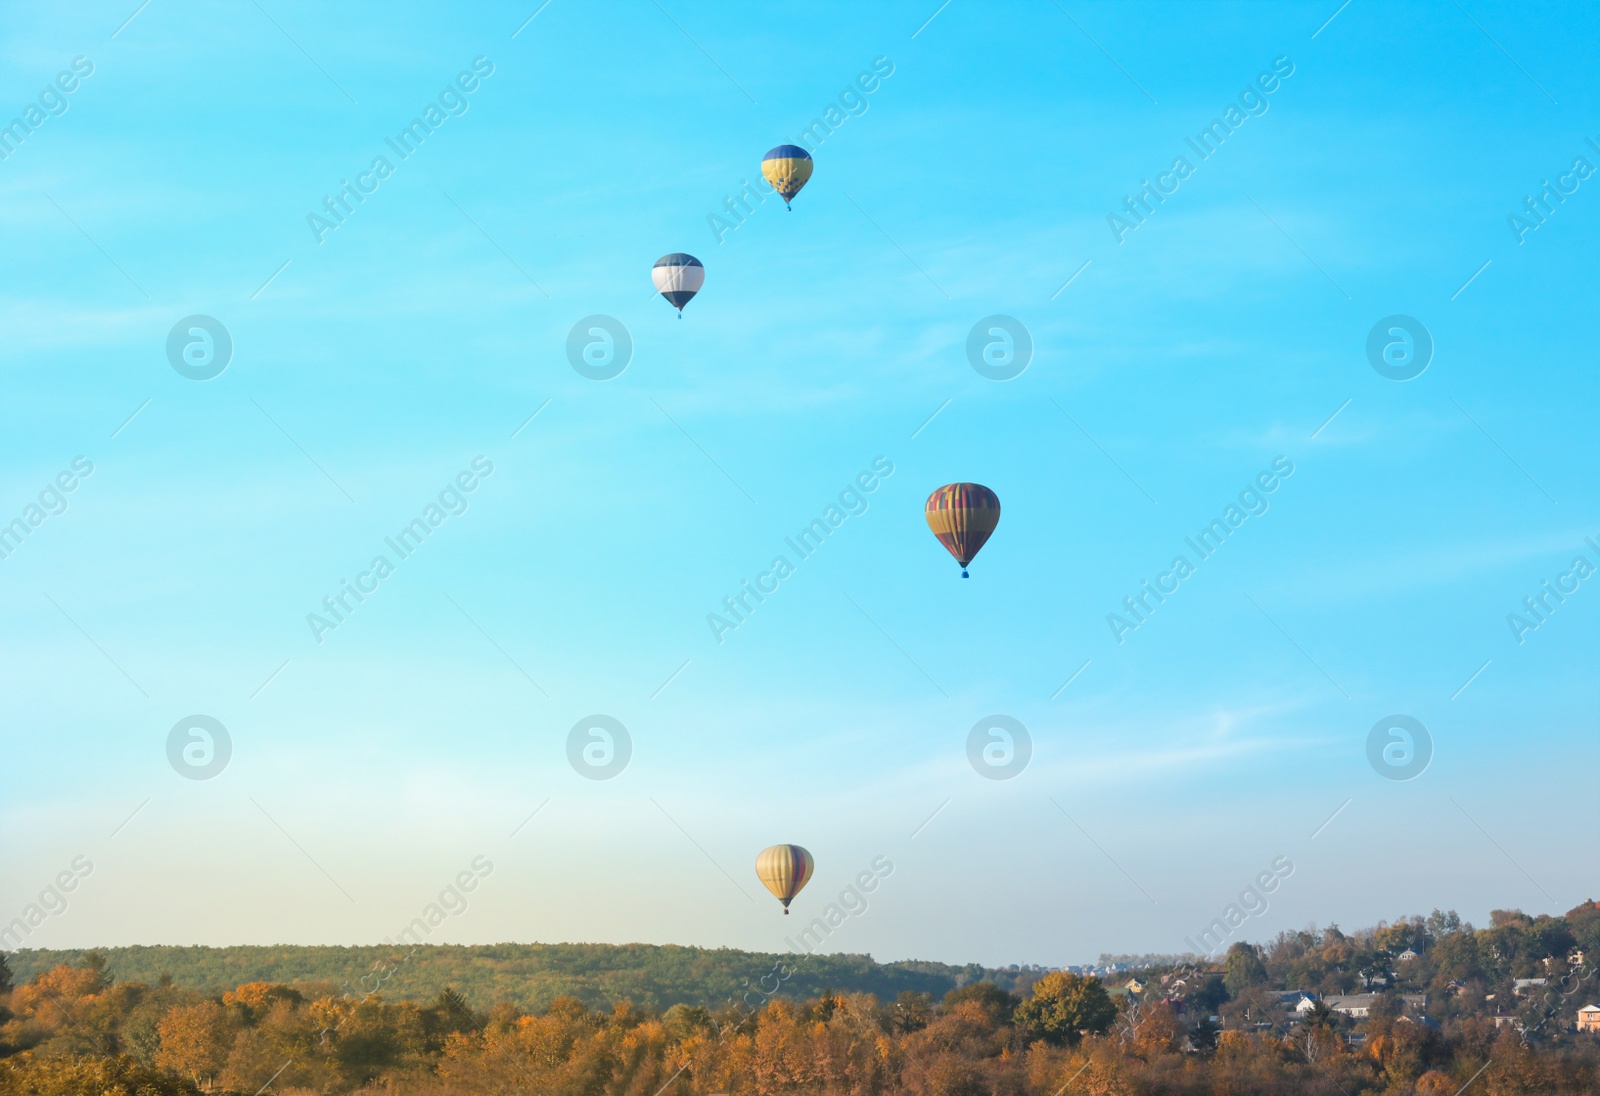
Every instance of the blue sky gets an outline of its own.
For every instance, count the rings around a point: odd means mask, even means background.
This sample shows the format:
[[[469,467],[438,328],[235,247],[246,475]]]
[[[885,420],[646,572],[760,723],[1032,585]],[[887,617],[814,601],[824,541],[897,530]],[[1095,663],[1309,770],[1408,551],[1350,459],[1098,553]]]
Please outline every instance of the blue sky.
[[[1438,5],[873,5],[772,12],[689,3],[456,7],[152,3],[15,12],[3,42],[0,120],[18,116],[79,56],[94,68],[0,163],[0,361],[6,384],[0,519],[12,521],[80,455],[94,468],[0,565],[4,621],[0,917],[9,922],[79,854],[95,869],[28,944],[372,942],[394,934],[478,854],[495,869],[435,940],[643,941],[779,949],[795,927],[753,878],[755,853],[780,840],[807,845],[819,866],[795,913],[814,916],[880,854],[896,869],[829,945],[889,958],[1065,964],[1106,952],[1177,951],[1280,855],[1296,868],[1239,937],[1453,907],[1480,923],[1496,906],[1560,912],[1593,895],[1600,583],[1589,577],[1519,642],[1506,617],[1600,542],[1590,448],[1597,399],[1592,322],[1600,181],[1571,175],[1576,158],[1600,165],[1592,9]],[[875,63],[892,71],[815,151],[816,173],[789,213],[771,196],[721,240],[707,219]],[[857,513],[720,644],[705,619],[879,457],[893,465]],[[319,644],[306,618],[480,456],[494,467],[427,541]],[[1138,628],[1117,637],[1106,619],[1281,457],[1295,470]],[[957,479],[990,485],[1005,510],[966,582],[921,518],[927,493]],[[586,380],[567,363],[568,331],[594,313],[626,326],[634,355],[615,380]],[[1015,380],[982,378],[967,361],[968,332],[996,313],[1026,325],[1034,358]],[[569,729],[596,712],[628,728],[633,757],[612,780],[585,780],[566,759]],[[196,313],[222,322],[235,350],[215,380],[180,377],[165,356],[169,330]],[[967,761],[968,731],[997,712],[1028,728],[1033,758],[1015,779],[987,780]],[[1435,343],[1427,370],[1397,383],[1368,363],[1368,332],[1392,314],[1418,319]],[[185,780],[167,760],[168,730],[198,712],[227,727],[233,755],[216,778]],[[1427,727],[1433,756],[1420,777],[1388,780],[1367,760],[1369,729],[1396,713]],[[490,73],[407,160],[385,145],[476,60]],[[681,319],[651,290],[650,265],[674,250],[701,257],[707,283]],[[306,219],[382,154],[396,169],[321,242]],[[1206,160],[1187,144],[1275,65],[1291,71]],[[1180,156],[1193,171],[1121,242],[1109,216]],[[1577,188],[1520,239],[1508,217],[1563,174]]]

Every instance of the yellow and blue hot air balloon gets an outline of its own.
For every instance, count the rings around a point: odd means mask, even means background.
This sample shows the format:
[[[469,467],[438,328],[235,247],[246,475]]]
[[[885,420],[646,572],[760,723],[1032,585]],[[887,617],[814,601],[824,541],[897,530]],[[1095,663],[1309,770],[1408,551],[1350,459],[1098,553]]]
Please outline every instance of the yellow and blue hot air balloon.
[[[765,156],[762,163],[762,173],[770,185],[785,201],[787,209],[792,209],[789,203],[811,177],[814,165],[811,155],[803,148],[789,143],[772,148]]]
[[[686,253],[673,253],[664,256],[655,263],[652,272],[652,280],[659,293],[677,308],[681,320],[683,307],[697,294],[704,282],[704,269],[700,260]]]
[[[781,901],[786,915],[791,901],[806,884],[814,871],[814,860],[807,850],[797,845],[782,844],[767,848],[758,855],[756,866],[758,877],[771,893]]]
[[[931,494],[926,502],[925,517],[932,532],[962,567],[962,578],[968,577],[967,566],[986,542],[996,527],[1000,516],[1000,501],[992,490],[976,483],[962,482],[940,487]]]

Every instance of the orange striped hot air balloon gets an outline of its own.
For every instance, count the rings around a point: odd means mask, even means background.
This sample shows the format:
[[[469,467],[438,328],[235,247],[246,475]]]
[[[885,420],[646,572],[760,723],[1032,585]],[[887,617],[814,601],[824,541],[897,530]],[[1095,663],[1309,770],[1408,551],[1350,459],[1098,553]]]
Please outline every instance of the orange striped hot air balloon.
[[[940,487],[931,494],[926,503],[925,515],[928,525],[940,542],[961,565],[963,578],[968,577],[967,566],[987,541],[997,525],[1000,515],[1000,503],[995,493],[987,487],[974,483],[962,482]]]
[[[764,886],[782,902],[786,916],[791,901],[806,884],[814,871],[814,862],[810,853],[801,846],[790,844],[780,844],[765,849],[757,856],[756,867],[757,874]]]

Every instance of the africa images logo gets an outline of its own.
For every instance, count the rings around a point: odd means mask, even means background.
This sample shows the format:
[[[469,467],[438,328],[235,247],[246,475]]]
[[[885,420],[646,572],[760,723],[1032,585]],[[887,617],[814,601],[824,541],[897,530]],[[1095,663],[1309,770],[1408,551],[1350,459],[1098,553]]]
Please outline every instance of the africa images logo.
[[[481,87],[481,81],[495,73],[495,63],[484,55],[473,58],[471,71],[463,70],[421,112],[393,136],[385,136],[384,141],[401,162],[408,160],[449,118],[463,116],[470,108],[469,94]],[[341,179],[341,188],[323,198],[321,214],[315,212],[305,215],[308,227],[319,245],[325,242],[327,234],[340,228],[359,206],[397,171],[397,165],[384,155],[377,155],[366,171],[358,172],[354,184],[347,179]]]
[[[365,600],[379,589],[382,582],[394,573],[398,562],[410,558],[434,531],[444,525],[448,517],[465,514],[469,508],[468,498],[495,469],[494,463],[482,454],[473,458],[469,468],[460,471],[417,516],[395,533],[384,538],[384,544],[396,557],[394,562],[384,553],[376,554],[366,569],[355,576],[353,585],[350,579],[341,580],[338,592],[325,596],[322,602],[323,613],[313,612],[307,614],[307,623],[316,642],[322,644],[327,634],[346,621]]]
[[[794,563],[783,553],[774,557],[768,568],[757,575],[753,587],[749,579],[742,580],[738,592],[722,599],[726,615],[717,612],[707,613],[707,623],[717,644],[722,644],[726,633],[740,627],[766,599],[780,588],[781,582],[796,573],[796,562],[809,559],[849,517],[865,514],[870,506],[866,496],[874,492],[896,469],[886,456],[874,458],[870,469],[861,471],[837,496],[837,504],[829,504],[821,515],[783,542],[797,557]]]
[[[30,135],[45,124],[49,118],[64,115],[70,108],[71,102],[68,96],[80,88],[82,80],[95,73],[94,63],[83,54],[72,58],[69,69],[60,71],[52,84],[47,84],[38,94],[36,102],[30,102],[21,112],[21,116],[12,118],[9,124],[0,125],[0,160],[8,160]]]
[[[1126,614],[1115,612],[1107,613],[1106,622],[1118,644],[1123,644],[1128,633],[1141,627],[1167,599],[1178,591],[1182,582],[1197,573],[1197,564],[1208,559],[1252,516],[1264,515],[1271,508],[1268,498],[1295,470],[1294,463],[1281,454],[1238,494],[1236,503],[1229,503],[1222,513],[1192,536],[1184,538],[1184,543],[1195,555],[1194,562],[1185,554],[1176,555],[1167,569],[1151,580],[1143,580],[1138,593],[1124,597],[1122,607]]]
[[[1276,91],[1295,72],[1296,64],[1285,55],[1274,59],[1271,72],[1261,72],[1253,84],[1239,92],[1237,103],[1229,102],[1223,111],[1193,137],[1185,137],[1185,142],[1202,163],[1220,150],[1226,140],[1244,125],[1249,118],[1264,115],[1270,108],[1269,95]],[[1143,226],[1159,205],[1163,205],[1198,168],[1187,156],[1180,155],[1173,160],[1168,170],[1157,174],[1154,185],[1147,179],[1141,180],[1142,189],[1125,197],[1122,214],[1112,212],[1107,214],[1107,223],[1118,244],[1123,244],[1130,233]]]

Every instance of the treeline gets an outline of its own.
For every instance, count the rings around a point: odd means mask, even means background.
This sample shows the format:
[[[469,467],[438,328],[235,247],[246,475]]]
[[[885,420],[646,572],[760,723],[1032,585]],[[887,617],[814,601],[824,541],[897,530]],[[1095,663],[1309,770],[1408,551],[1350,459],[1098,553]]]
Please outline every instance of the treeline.
[[[1557,919],[1498,910],[1481,931],[1444,912],[1347,934],[1335,927],[1282,935],[1265,945],[1235,944],[1219,962],[1181,962],[1102,982],[1062,970],[1041,975],[1021,994],[980,979],[941,993],[795,992],[802,971],[823,957],[762,957],[738,996],[713,1007],[681,1003],[660,1008],[618,999],[598,1008],[567,995],[530,1009],[503,1002],[480,1008],[449,987],[422,1001],[352,993],[331,983],[252,981],[216,993],[187,988],[159,975],[153,982],[118,980],[106,955],[92,952],[10,987],[0,964],[0,1096],[193,1096],[197,1093],[360,1096],[712,1096],[1261,1096],[1313,1092],[1366,1096],[1591,1095],[1600,1091],[1600,1038],[1572,1031],[1572,1016],[1595,992],[1600,908],[1591,902]],[[1351,990],[1379,985],[1366,1017],[1344,1016],[1323,1004],[1297,1012],[1283,992]],[[1545,976],[1540,994],[1512,981]]]
[[[139,946],[98,949],[111,976],[119,981],[155,984],[166,978],[174,986],[214,994],[248,982],[332,984],[336,993],[380,993],[388,1001],[429,1001],[447,984],[471,1004],[484,1009],[501,1001],[525,1010],[541,1010],[563,995],[597,1008],[625,999],[641,1007],[663,1010],[680,1003],[718,1008],[738,999],[783,957],[773,954],[676,946],[576,944],[499,944],[483,946],[273,946],[207,947]],[[905,991],[939,997],[961,985],[984,978],[1010,989],[1025,989],[1042,971],[995,969],[917,961],[879,964],[866,955],[810,955],[788,982],[789,995],[805,997],[833,990],[892,999]],[[21,949],[8,955],[15,979],[26,982],[58,965],[82,965],[90,951]]]
[[[1113,999],[1097,980],[1063,971],[1044,976],[1024,1000],[984,981],[953,990],[940,1003],[911,992],[888,1004],[868,995],[831,994],[799,1002],[773,997],[755,1011],[676,1005],[662,1013],[622,1003],[601,1011],[564,997],[535,1014],[503,1004],[481,1013],[447,990],[427,1004],[312,996],[315,990],[252,982],[213,998],[175,987],[109,982],[94,963],[49,971],[11,993],[1,1014],[0,1096],[194,1096],[198,1093],[395,1096],[658,1096],[1063,1096],[1066,1092],[1103,1096],[1277,1096],[1303,1092],[1451,1096],[1471,1081],[1476,1096],[1576,1096],[1600,1091],[1600,1052],[1592,1043],[1532,1042],[1483,1020],[1451,1021],[1436,1029],[1384,1012],[1355,1026],[1364,1044],[1351,1046],[1349,1027],[1323,1013],[1295,1027],[1216,1030],[1176,1000]]]
[[[1236,969],[1251,968],[1250,980],[1283,989],[1299,989],[1323,995],[1360,993],[1374,988],[1402,988],[1407,992],[1427,994],[1429,1011],[1445,1014],[1512,1013],[1525,1004],[1514,991],[1516,981],[1543,978],[1549,986],[1583,972],[1590,998],[1597,994],[1593,972],[1600,959],[1600,905],[1591,900],[1560,916],[1530,916],[1516,910],[1493,910],[1489,927],[1478,930],[1451,911],[1412,917],[1347,934],[1334,925],[1322,931],[1285,932],[1263,945],[1231,948],[1227,958]]]

